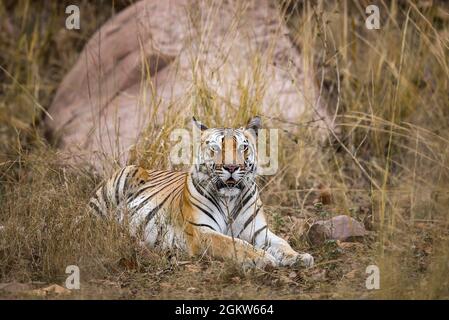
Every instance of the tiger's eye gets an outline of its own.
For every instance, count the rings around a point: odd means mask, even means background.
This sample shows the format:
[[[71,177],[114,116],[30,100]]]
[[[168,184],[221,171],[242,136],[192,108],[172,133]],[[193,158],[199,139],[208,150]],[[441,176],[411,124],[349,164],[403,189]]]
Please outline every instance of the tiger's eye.
[[[214,152],[219,152],[219,147],[215,144],[210,144],[209,147],[210,150]]]
[[[243,152],[247,151],[248,149],[248,144],[243,144],[239,146],[239,149]]]

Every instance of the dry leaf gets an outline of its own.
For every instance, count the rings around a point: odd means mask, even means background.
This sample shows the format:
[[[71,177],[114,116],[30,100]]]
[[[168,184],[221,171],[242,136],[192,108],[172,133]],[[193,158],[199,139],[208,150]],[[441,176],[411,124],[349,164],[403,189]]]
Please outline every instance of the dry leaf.
[[[200,267],[196,265],[186,265],[185,267],[187,271],[191,272],[192,273],[196,273],[201,271],[201,267]]]
[[[357,274],[357,270],[353,270],[344,275],[345,278],[350,279],[354,279]]]
[[[337,245],[341,248],[345,250],[356,250],[364,248],[362,243],[352,242],[346,242],[338,241],[337,239]]]
[[[54,284],[47,287],[33,290],[26,292],[29,294],[39,296],[58,295],[64,295],[69,294],[72,292],[70,290],[58,285]]]
[[[236,276],[232,278],[231,277],[232,282],[233,282],[237,284],[239,284],[241,281],[240,277]]]

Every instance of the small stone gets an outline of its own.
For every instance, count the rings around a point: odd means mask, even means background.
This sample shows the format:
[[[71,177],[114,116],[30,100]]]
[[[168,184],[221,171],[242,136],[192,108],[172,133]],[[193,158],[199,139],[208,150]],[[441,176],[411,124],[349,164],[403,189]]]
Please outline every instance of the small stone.
[[[324,243],[324,241],[329,240],[351,241],[367,235],[367,232],[364,226],[358,221],[346,215],[340,215],[328,220],[321,220],[314,223],[310,228],[308,232],[308,237],[311,243],[316,245]]]

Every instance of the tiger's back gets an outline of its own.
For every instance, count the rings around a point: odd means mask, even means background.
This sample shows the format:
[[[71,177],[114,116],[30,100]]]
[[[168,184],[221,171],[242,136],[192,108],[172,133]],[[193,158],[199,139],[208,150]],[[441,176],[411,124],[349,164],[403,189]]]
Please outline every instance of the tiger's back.
[[[119,223],[128,223],[132,235],[143,235],[143,241],[147,244],[154,247],[160,247],[164,249],[177,247],[185,250],[185,240],[182,215],[181,211],[183,194],[186,182],[187,173],[167,170],[148,170],[135,166],[127,166],[116,172],[112,177],[99,187],[89,202],[90,207],[99,215],[105,217],[115,217]]]

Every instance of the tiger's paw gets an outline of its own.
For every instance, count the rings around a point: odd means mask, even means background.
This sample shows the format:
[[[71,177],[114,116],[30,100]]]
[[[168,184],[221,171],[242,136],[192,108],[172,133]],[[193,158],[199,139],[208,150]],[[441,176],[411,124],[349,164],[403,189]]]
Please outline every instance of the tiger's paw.
[[[256,258],[257,259],[249,259],[243,262],[243,269],[246,271],[256,268],[264,270],[269,270],[273,269],[278,266],[278,264],[273,256],[266,254],[264,256]]]
[[[303,266],[307,268],[313,267],[314,263],[314,259],[313,256],[308,253],[303,253],[305,254],[299,254],[299,258]]]
[[[287,255],[282,258],[279,265],[283,266],[300,267],[298,266],[309,268],[313,266],[314,264],[314,260],[313,256],[307,253],[301,254],[298,253],[294,255]]]

